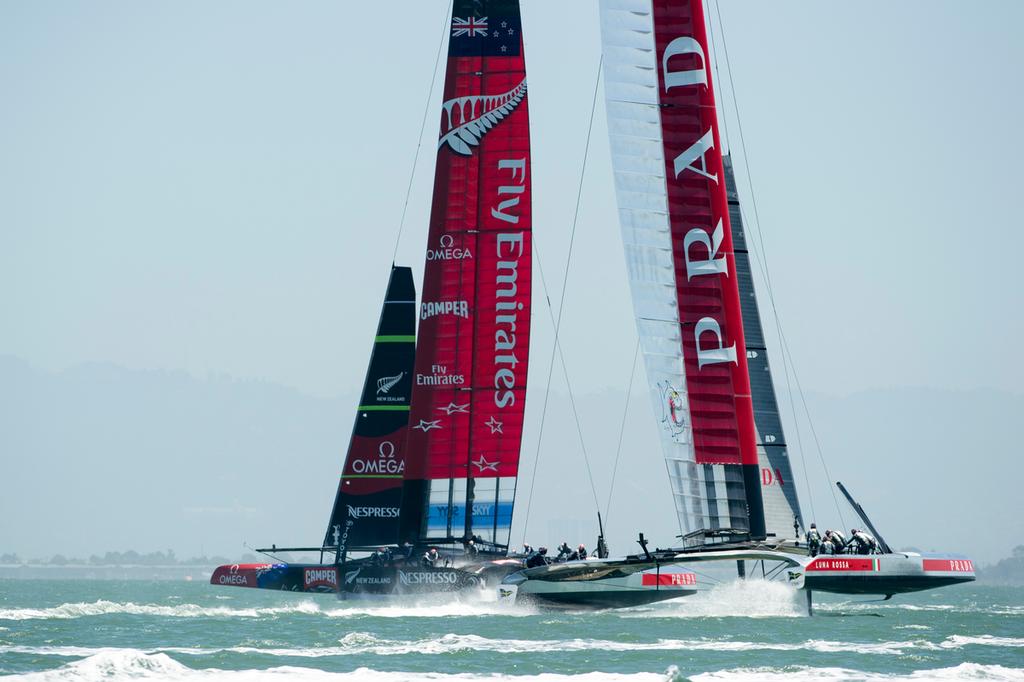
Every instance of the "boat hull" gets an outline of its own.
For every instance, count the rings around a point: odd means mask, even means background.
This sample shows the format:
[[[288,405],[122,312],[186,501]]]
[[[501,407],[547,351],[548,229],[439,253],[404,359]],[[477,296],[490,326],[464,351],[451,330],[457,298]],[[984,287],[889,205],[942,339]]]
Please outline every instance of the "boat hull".
[[[879,554],[875,555],[840,555],[820,556],[809,559],[803,570],[802,587],[808,590],[847,594],[874,594],[891,595],[931,589],[975,580],[973,561],[961,555],[947,554]]]
[[[498,601],[506,603],[527,603],[554,608],[615,608],[632,606],[686,596],[711,588],[712,584],[696,578],[712,565],[733,565],[737,562],[756,562],[778,566],[769,573],[799,589],[842,594],[873,594],[890,596],[973,581],[975,577],[973,562],[962,555],[898,553],[870,555],[837,555],[809,557],[773,549],[750,548],[715,551],[694,551],[659,555],[657,559],[633,556],[621,559],[569,562],[522,570],[508,575],[498,587]]]
[[[495,584],[507,575],[521,568],[522,562],[506,559],[452,567],[433,568],[397,562],[385,565],[362,561],[348,563],[342,568],[332,564],[237,564],[220,566],[213,573],[210,582],[215,585],[300,592],[335,593],[339,599],[398,597],[471,591]]]
[[[555,564],[518,571],[506,577],[498,587],[498,601],[507,604],[521,604],[563,609],[618,608],[642,605],[692,595],[698,591],[697,576],[692,572],[677,568],[641,572],[634,565],[598,560]],[[649,563],[644,568],[651,569]]]

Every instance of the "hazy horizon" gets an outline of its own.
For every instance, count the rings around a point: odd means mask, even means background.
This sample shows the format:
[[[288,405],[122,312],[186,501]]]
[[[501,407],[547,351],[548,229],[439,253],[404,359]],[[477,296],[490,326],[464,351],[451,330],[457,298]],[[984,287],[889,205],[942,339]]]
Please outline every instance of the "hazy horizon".
[[[257,546],[313,545],[323,535],[355,413],[358,389],[325,399],[270,382],[220,374],[197,378],[182,370],[133,370],[102,363],[88,363],[60,372],[45,371],[8,355],[0,360],[0,423],[5,445],[22,455],[5,467],[8,492],[0,501],[0,518],[20,520],[0,527],[0,551],[39,558],[58,553],[82,558],[108,551],[173,551],[180,556],[206,555],[239,556]],[[1024,519],[1015,513],[1015,480],[1004,473],[1014,465],[1012,417],[1024,408],[1024,395],[995,390],[959,391],[901,387],[831,397],[813,392],[806,395],[831,475],[849,486],[891,545],[963,552],[986,564],[1002,558],[1024,540]],[[564,540],[592,545],[597,533],[595,510],[565,392],[555,389],[549,409],[528,525],[524,528],[537,449],[537,420],[527,423],[512,541],[552,545]],[[613,552],[633,551],[638,530],[662,547],[672,544],[677,524],[647,396],[637,381],[631,396],[622,456],[605,525]],[[845,503],[837,513],[826,476],[802,424],[800,449],[786,393],[779,392],[804,518],[825,527],[858,523]],[[602,513],[606,511],[624,394],[608,390],[576,393]],[[928,467],[928,459],[951,460],[967,446],[988,454],[965,467]],[[984,427],[983,439],[952,419],[956,414]],[[933,418],[947,425],[942,432],[926,428]],[[539,410],[541,396],[535,392],[527,403]],[[846,439],[852,424],[863,439]],[[963,519],[986,519],[976,527]],[[989,494],[974,498],[982,486]]]

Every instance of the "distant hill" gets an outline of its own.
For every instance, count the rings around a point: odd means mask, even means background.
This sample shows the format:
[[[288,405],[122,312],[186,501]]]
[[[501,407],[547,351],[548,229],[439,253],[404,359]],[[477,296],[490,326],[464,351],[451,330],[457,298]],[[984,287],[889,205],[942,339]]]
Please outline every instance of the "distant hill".
[[[221,376],[196,377],[183,372],[130,370],[111,365],[87,364],[59,372],[42,371],[14,357],[0,359],[0,555],[86,557],[129,546],[142,553],[173,549],[180,557],[216,554],[236,559],[247,551],[243,544],[314,544],[321,540],[354,416],[358,387],[336,398],[315,398],[279,384]],[[806,395],[833,480],[842,480],[860,501],[891,545],[966,552],[979,563],[995,562],[1024,540],[1024,515],[1018,514],[1022,454],[1015,431],[1024,407],[1024,396],[996,391],[948,391],[924,388],[875,390],[846,396]],[[532,479],[544,386],[536,367],[532,377],[512,542],[526,538],[533,545],[584,542],[591,548],[597,533],[594,503],[566,393],[552,390],[536,480]],[[654,544],[668,547],[678,531],[648,398],[637,380],[606,528],[614,553],[634,550],[636,531],[644,531]],[[575,395],[601,506],[606,504],[624,400],[620,390]],[[806,485],[788,395],[779,395],[805,517],[821,526],[840,525],[828,479],[819,464],[809,429],[800,428],[810,486]],[[860,525],[852,512],[843,504],[843,525]],[[533,504],[527,512],[532,480]]]
[[[0,451],[3,457],[1,518],[18,521],[0,524],[0,552],[13,551],[25,556],[88,556],[127,546],[143,553],[170,548],[185,556],[212,553],[238,556],[244,542],[300,541],[316,544],[324,532],[356,400],[311,398],[279,385],[220,376],[197,378],[182,372],[129,370],[111,365],[89,364],[53,374],[8,357],[0,359]]]
[[[986,583],[1016,586],[1024,586],[1024,545],[1018,545],[1013,550],[1012,556],[1001,560],[994,565],[984,566],[979,572],[979,580]]]

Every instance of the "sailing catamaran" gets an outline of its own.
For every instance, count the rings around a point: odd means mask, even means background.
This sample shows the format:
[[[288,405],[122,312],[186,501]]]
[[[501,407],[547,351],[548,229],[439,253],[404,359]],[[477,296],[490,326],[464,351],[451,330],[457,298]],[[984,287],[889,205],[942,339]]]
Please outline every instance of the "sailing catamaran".
[[[337,592],[341,596],[407,594],[468,589],[522,567],[522,561],[507,558],[523,423],[529,350],[531,291],[531,168],[527,92],[521,16],[517,0],[455,0],[453,5],[432,206],[421,300],[417,307],[411,270],[394,266],[333,511],[322,546],[291,549],[321,552],[320,564],[274,563],[220,566],[210,578],[213,584],[305,591]],[[440,548],[440,560],[424,563],[419,560],[427,547]],[[374,554],[354,559],[348,554],[369,551]],[[261,551],[271,553],[290,549],[272,547]]]
[[[741,575],[747,561],[775,562],[778,575],[809,591],[890,595],[975,579],[972,562],[963,556],[895,553],[881,540],[882,554],[810,557],[801,537],[805,530],[782,428],[757,307],[735,181],[719,135],[703,8],[701,0],[601,0],[605,97],[619,217],[640,343],[683,543],[676,549],[649,551],[641,534],[642,553],[620,559],[560,563],[526,569],[508,576],[499,587],[499,599],[566,606],[626,606],[688,595],[705,588],[693,566],[701,562],[736,562]],[[868,528],[873,528],[862,510],[855,506]]]

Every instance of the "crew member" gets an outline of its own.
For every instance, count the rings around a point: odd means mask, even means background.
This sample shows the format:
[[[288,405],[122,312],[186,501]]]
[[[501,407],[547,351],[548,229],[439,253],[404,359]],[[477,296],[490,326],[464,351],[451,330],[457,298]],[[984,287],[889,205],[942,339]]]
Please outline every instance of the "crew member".
[[[815,523],[811,523],[810,528],[806,533],[806,537],[810,556],[814,557],[820,552],[822,541],[821,537]]]
[[[572,553],[572,550],[568,546],[567,542],[563,541],[558,548],[558,554],[555,559],[556,562],[564,561],[568,559]]]
[[[534,548],[530,545],[524,543],[523,548],[523,555],[528,556],[534,552]]]
[[[477,548],[473,539],[470,539],[466,544],[465,549],[465,553],[468,558],[475,559],[479,552],[478,548]]]
[[[546,555],[548,551],[546,547],[540,547],[536,552],[532,552],[527,558],[525,564],[527,568],[533,568],[547,565]]]
[[[588,554],[586,549],[584,545],[580,544],[577,549],[570,554],[567,560],[569,561],[582,560],[587,559]]]
[[[440,559],[440,557],[437,548],[433,546],[429,551],[425,552],[421,560],[422,565],[427,568],[432,568],[436,566]]]
[[[847,542],[845,537],[840,530],[828,530],[826,533],[826,538],[829,538],[832,544],[834,554],[839,554],[844,552],[847,546]]]
[[[850,545],[852,553],[859,554],[872,554],[878,552],[878,544],[873,536],[865,531],[855,529],[851,529],[851,536]]]

